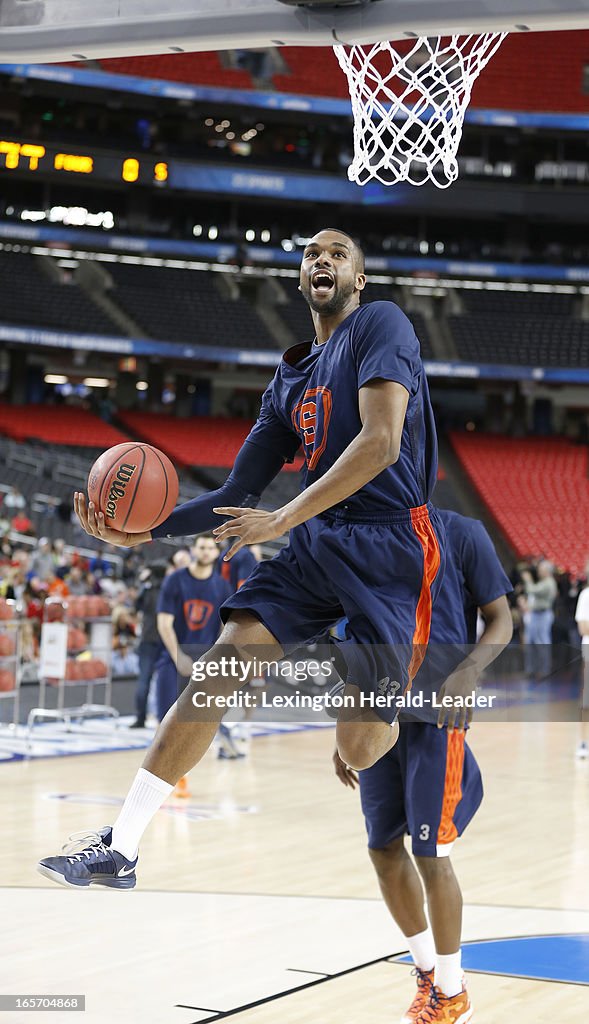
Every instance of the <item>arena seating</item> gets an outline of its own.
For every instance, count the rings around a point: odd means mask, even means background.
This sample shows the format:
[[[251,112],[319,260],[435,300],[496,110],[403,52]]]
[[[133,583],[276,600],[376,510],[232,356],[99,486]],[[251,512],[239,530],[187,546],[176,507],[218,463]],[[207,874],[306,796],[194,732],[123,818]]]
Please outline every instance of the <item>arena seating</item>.
[[[576,31],[515,34],[509,35],[474,85],[471,106],[475,108],[530,111],[587,112],[587,99],[583,89],[583,71],[589,51],[589,31]],[[253,89],[253,82],[247,72],[223,68],[217,53],[192,53],[103,60],[100,66],[111,72],[239,89]],[[281,56],[289,69],[286,73],[273,76],[274,88],[283,92],[346,98],[348,93],[346,80],[330,48],[281,47]],[[543,75],[536,73],[541,66]]]
[[[166,452],[173,460],[185,466],[197,465],[202,466],[231,467],[238,450],[252,425],[248,420],[213,417],[192,417],[188,419],[179,419],[171,415],[139,412],[121,412],[119,418],[131,433],[155,445]]]
[[[207,272],[113,263],[108,267],[116,286],[109,294],[111,299],[127,312],[149,337],[192,344],[259,349],[273,349],[277,344],[249,302],[241,298],[233,299],[221,295],[216,280],[220,275]]]
[[[88,411],[74,407],[39,405],[11,405],[0,403],[0,433],[16,440],[35,438],[58,445],[66,445],[96,448],[103,450],[108,447],[129,440],[124,434]]]
[[[0,434],[0,500],[2,491],[11,486],[16,487],[26,500],[28,513],[34,525],[37,536],[46,536],[51,539],[62,538],[69,544],[91,548],[99,546],[97,541],[83,533],[78,525],[71,521],[73,490],[85,490],[89,468],[99,453],[97,449],[84,448],[52,443],[17,441]],[[205,489],[180,470],[179,474],[180,490],[179,502],[185,502]],[[150,557],[169,557],[169,546],[167,540],[150,545]]]
[[[186,419],[179,419],[171,415],[128,411],[119,413],[119,419],[132,434],[154,444],[168,454],[170,458],[185,466],[220,467],[227,469],[232,467],[237,453],[252,425],[251,421],[242,419],[217,417],[193,417]],[[300,465],[300,459],[287,469],[297,470]],[[221,473],[217,484],[227,476]]]
[[[514,293],[490,291],[461,291],[465,314],[448,316],[448,321],[459,357],[464,360],[480,362],[546,366],[573,366],[586,364],[589,359],[589,323],[573,317],[573,297],[566,294],[534,293]]]
[[[287,304],[276,307],[284,321],[298,340],[311,340],[314,333],[311,317],[307,307],[298,291],[298,280],[294,278],[283,278],[280,283],[289,300]],[[401,303],[401,297],[393,286],[382,285],[369,282],[362,293],[362,303],[384,300],[388,300]],[[407,315],[414,325],[416,333],[419,339],[423,358],[433,358],[430,339],[425,319],[419,312],[409,311]]]
[[[33,255],[9,251],[0,251],[0,322],[76,332],[86,332],[90,330],[95,334],[120,335],[120,329],[76,284],[69,282],[59,283],[52,280],[43,273]]]
[[[574,574],[582,575],[588,553],[586,531],[583,526],[589,519],[589,486],[587,449],[561,439],[531,438],[521,440],[491,435],[452,433],[450,439],[462,466],[518,556],[543,554]]]
[[[217,52],[203,52],[201,53],[163,54],[144,57],[134,57],[105,59],[100,61],[103,70],[117,74],[126,74],[163,80],[203,84],[231,89],[250,90],[255,87],[248,72],[235,68],[224,68]]]

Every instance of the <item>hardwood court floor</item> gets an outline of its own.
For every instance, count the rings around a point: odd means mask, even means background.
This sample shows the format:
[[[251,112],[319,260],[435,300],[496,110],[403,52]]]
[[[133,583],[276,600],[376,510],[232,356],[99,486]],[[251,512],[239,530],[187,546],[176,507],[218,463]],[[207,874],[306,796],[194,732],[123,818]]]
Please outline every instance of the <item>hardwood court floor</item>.
[[[191,1024],[230,1018],[241,1024],[317,1021],[321,1024],[388,1024],[399,1019],[413,993],[409,966],[390,961],[407,947],[382,905],[368,859],[358,797],[341,786],[331,771],[332,731],[311,731],[254,740],[248,760],[223,763],[210,753],[190,777],[192,800],[171,803],[157,815],[142,844],[138,888],[131,893],[73,892],[54,886],[35,873],[35,860],[57,850],[71,832],[111,822],[143,755],[136,751],[0,765],[0,808],[3,823],[0,862],[4,927],[0,942],[1,992],[86,993],[85,1024]],[[486,801],[452,857],[465,895],[465,942],[522,936],[589,936],[589,762],[575,762],[576,729],[573,724],[477,724],[470,735],[485,779]],[[539,981],[507,976],[533,972],[513,966],[494,974],[469,973],[476,1024],[499,1024],[514,1018],[521,1024],[545,1024],[589,1018],[589,986],[563,982],[557,942],[547,964],[538,962]],[[47,1021],[44,1013],[15,1014],[19,1021]],[[76,1020],[69,1014],[52,1013],[53,1022]],[[0,1023],[13,1024],[10,1013]]]

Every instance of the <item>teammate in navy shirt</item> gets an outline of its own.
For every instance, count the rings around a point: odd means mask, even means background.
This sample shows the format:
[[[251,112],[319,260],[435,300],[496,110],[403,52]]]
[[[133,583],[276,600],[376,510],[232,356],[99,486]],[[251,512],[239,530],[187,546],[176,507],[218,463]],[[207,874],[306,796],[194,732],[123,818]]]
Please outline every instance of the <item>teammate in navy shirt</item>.
[[[260,658],[271,661],[324,633],[344,615],[348,620],[347,638],[339,645],[347,697],[356,700],[356,708],[337,721],[337,744],[344,762],[360,770],[377,762],[397,741],[395,695],[409,686],[421,664],[429,638],[432,605],[443,577],[444,531],[430,500],[437,473],[437,444],[430,399],[417,338],[410,322],[393,302],[379,302],[359,307],[365,280],[363,251],[344,231],[325,228],[305,247],[300,270],[300,289],[311,310],[316,339],[287,351],[264,397],[261,415],[240,451],[227,483],[215,493],[198,497],[177,510],[152,533],[133,535],[106,528],[103,514],[77,492],[73,503],[84,530],[110,543],[131,547],[159,536],[192,534],[208,530],[217,514],[226,521],[214,531],[219,541],[236,538],[226,556],[229,561],[244,546],[269,541],[290,532],[289,544],[273,559],[259,564],[245,584],[222,608],[225,624],[218,647],[231,647],[239,658],[244,649],[255,648]],[[202,758],[213,738],[217,721],[195,719],[192,695],[197,687],[213,699],[235,691],[241,682],[237,673],[187,687],[164,720],[107,841],[118,856],[134,859],[140,836],[165,797],[165,790]],[[306,460],[302,492],[284,506],[272,512],[250,508],[286,462],[291,461],[302,443]],[[108,852],[83,858],[104,876],[109,871]],[[215,647],[206,657],[218,667],[219,653]],[[361,696],[374,703],[358,709]],[[224,708],[215,706],[218,721]]]
[[[202,535],[197,538],[191,550],[191,564],[168,575],[162,585],[157,602],[157,624],[164,648],[156,666],[158,718],[161,722],[178,697],[179,677],[186,681],[191,673],[195,646],[205,651],[215,643],[220,631],[219,609],[231,593],[231,586],[215,571],[219,555],[218,546],[212,535]],[[191,648],[191,653],[183,651],[184,647]]]
[[[222,577],[229,585],[232,593],[237,591],[246,581],[259,562],[250,548],[243,548],[229,561],[224,561],[222,557],[218,559],[216,564],[217,570]],[[221,554],[226,553],[223,550]]]
[[[448,856],[457,837],[461,835],[479,807],[483,793],[480,771],[461,729],[448,728],[446,722],[454,723],[454,712],[434,712],[440,725],[402,720],[398,743],[379,762],[356,775],[334,754],[335,772],[345,785],[359,785],[371,856],[388,909],[407,938],[417,970],[418,993],[404,1020],[421,1024],[420,1010],[426,1022],[467,1020],[470,1007],[468,996],[463,989],[460,950],[462,896]],[[496,657],[511,638],[512,622],[506,594],[513,590],[482,523],[450,511],[438,511],[446,532],[446,564],[442,596],[433,609],[429,650],[415,685],[419,684],[433,653],[439,691],[444,679],[439,676],[440,664],[456,669],[470,652],[478,670]],[[423,890],[418,874],[404,847],[404,834],[411,835],[412,851],[426,890],[431,922],[430,930],[423,912]],[[479,607],[486,626],[479,645],[473,653]],[[454,692],[463,693],[463,681],[458,673]],[[453,679],[450,675],[444,692],[452,692]],[[434,658],[437,647],[445,651],[441,659]],[[475,687],[474,675],[470,673],[468,686]]]

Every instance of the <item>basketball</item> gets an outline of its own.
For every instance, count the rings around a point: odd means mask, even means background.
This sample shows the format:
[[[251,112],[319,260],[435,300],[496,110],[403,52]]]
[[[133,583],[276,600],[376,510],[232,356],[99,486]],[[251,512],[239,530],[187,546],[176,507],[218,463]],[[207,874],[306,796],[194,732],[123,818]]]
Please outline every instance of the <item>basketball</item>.
[[[91,468],[88,479],[88,496],[98,509],[104,513],[106,526],[121,531],[139,533],[153,529],[165,520],[173,510],[177,502],[179,487],[178,477],[174,466],[165,454],[148,444],[136,442],[130,442],[114,446],[102,454]]]

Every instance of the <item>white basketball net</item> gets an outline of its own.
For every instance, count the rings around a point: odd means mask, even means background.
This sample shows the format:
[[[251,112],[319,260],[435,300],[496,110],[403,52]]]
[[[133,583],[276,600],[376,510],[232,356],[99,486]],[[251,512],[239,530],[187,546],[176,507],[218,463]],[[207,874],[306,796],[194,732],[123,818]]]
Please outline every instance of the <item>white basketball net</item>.
[[[478,35],[418,38],[407,53],[396,52],[394,43],[382,42],[369,46],[334,46],[334,52],[348,79],[354,119],[354,159],[348,170],[348,178],[362,186],[374,178],[386,185],[406,181],[413,185],[421,185],[429,180],[442,189],[448,187],[458,176],[457,152],[462,133],[464,116],[470,99],[473,83],[500,45],[507,33],[486,33]]]

